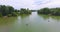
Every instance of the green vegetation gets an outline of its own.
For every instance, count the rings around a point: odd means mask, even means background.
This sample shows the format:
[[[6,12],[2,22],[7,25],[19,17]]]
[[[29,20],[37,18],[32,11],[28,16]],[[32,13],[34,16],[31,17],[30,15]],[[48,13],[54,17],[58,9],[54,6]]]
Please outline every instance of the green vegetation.
[[[21,8],[20,13],[21,14],[31,14],[31,11],[29,9],[25,9]]]
[[[7,17],[14,16],[26,14],[26,15],[29,14],[27,15],[31,14],[32,11],[34,12],[36,11],[39,13],[37,14],[42,14],[53,15],[60,16],[60,8],[43,8],[37,11],[37,10],[30,10],[27,8],[28,9],[22,8],[19,10],[15,9],[11,6],[0,5],[0,17],[5,16],[9,16]]]
[[[50,9],[52,14],[53,15],[60,16],[60,8],[54,8]]]
[[[38,9],[38,14],[49,14],[50,13],[50,9],[48,8],[44,8],[39,10]]]
[[[58,16],[60,16],[60,8],[49,8],[51,9],[47,8],[43,8],[43,9],[38,10],[38,14],[48,14]]]
[[[11,6],[0,5],[0,17],[4,16],[8,16],[8,17],[12,16],[16,16],[22,14],[31,14],[31,11],[28,9],[21,8],[20,10],[15,9]]]
[[[13,16],[18,16],[16,14],[17,10],[16,12],[15,9],[11,6],[0,5],[0,16],[10,16],[8,17]],[[15,12],[15,13],[14,14],[14,12]]]

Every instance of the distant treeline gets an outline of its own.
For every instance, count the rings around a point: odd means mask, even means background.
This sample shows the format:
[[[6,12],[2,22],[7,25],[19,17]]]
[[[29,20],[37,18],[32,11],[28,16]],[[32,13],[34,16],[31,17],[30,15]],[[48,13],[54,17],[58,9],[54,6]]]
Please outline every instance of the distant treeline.
[[[43,8],[37,11],[39,15],[40,14],[46,14],[51,15],[60,16],[60,8]]]
[[[25,9],[27,8],[22,8],[19,10],[15,9],[11,6],[0,5],[0,16],[6,16],[10,17],[11,16],[16,16],[26,14],[31,14],[32,12],[36,12],[37,11],[38,14],[42,14],[55,15],[60,16],[60,8],[43,8],[38,10],[29,10],[29,8]]]
[[[31,11],[28,9],[21,8],[20,10],[15,9],[11,6],[0,5],[0,16],[10,16],[8,17],[13,16],[17,16],[19,14],[31,14]]]

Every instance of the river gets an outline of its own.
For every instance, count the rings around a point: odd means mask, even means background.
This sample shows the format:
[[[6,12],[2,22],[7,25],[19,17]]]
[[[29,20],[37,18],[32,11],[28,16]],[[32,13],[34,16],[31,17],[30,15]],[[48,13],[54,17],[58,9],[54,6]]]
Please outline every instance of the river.
[[[60,32],[60,16],[54,16],[42,15],[38,15],[37,12],[32,12],[32,14],[30,15],[21,15],[17,17],[12,17],[4,18],[0,17],[0,32]]]

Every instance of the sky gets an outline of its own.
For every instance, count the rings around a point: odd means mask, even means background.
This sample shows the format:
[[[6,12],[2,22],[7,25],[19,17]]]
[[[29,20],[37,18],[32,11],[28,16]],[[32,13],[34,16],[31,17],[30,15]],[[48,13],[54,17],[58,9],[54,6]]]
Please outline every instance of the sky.
[[[25,8],[34,9],[32,10],[39,9],[47,7],[50,8],[60,7],[60,0],[0,0],[0,5],[8,5],[12,6],[16,9]]]

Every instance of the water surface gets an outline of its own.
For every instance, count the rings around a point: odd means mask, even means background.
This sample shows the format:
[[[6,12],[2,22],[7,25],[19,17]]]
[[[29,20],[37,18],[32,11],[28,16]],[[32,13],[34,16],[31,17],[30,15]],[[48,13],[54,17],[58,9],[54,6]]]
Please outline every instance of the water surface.
[[[30,15],[21,15],[17,17],[12,17],[4,18],[0,18],[0,32],[60,32],[60,16],[54,16],[42,15],[38,15],[37,12],[32,12],[32,14]]]

